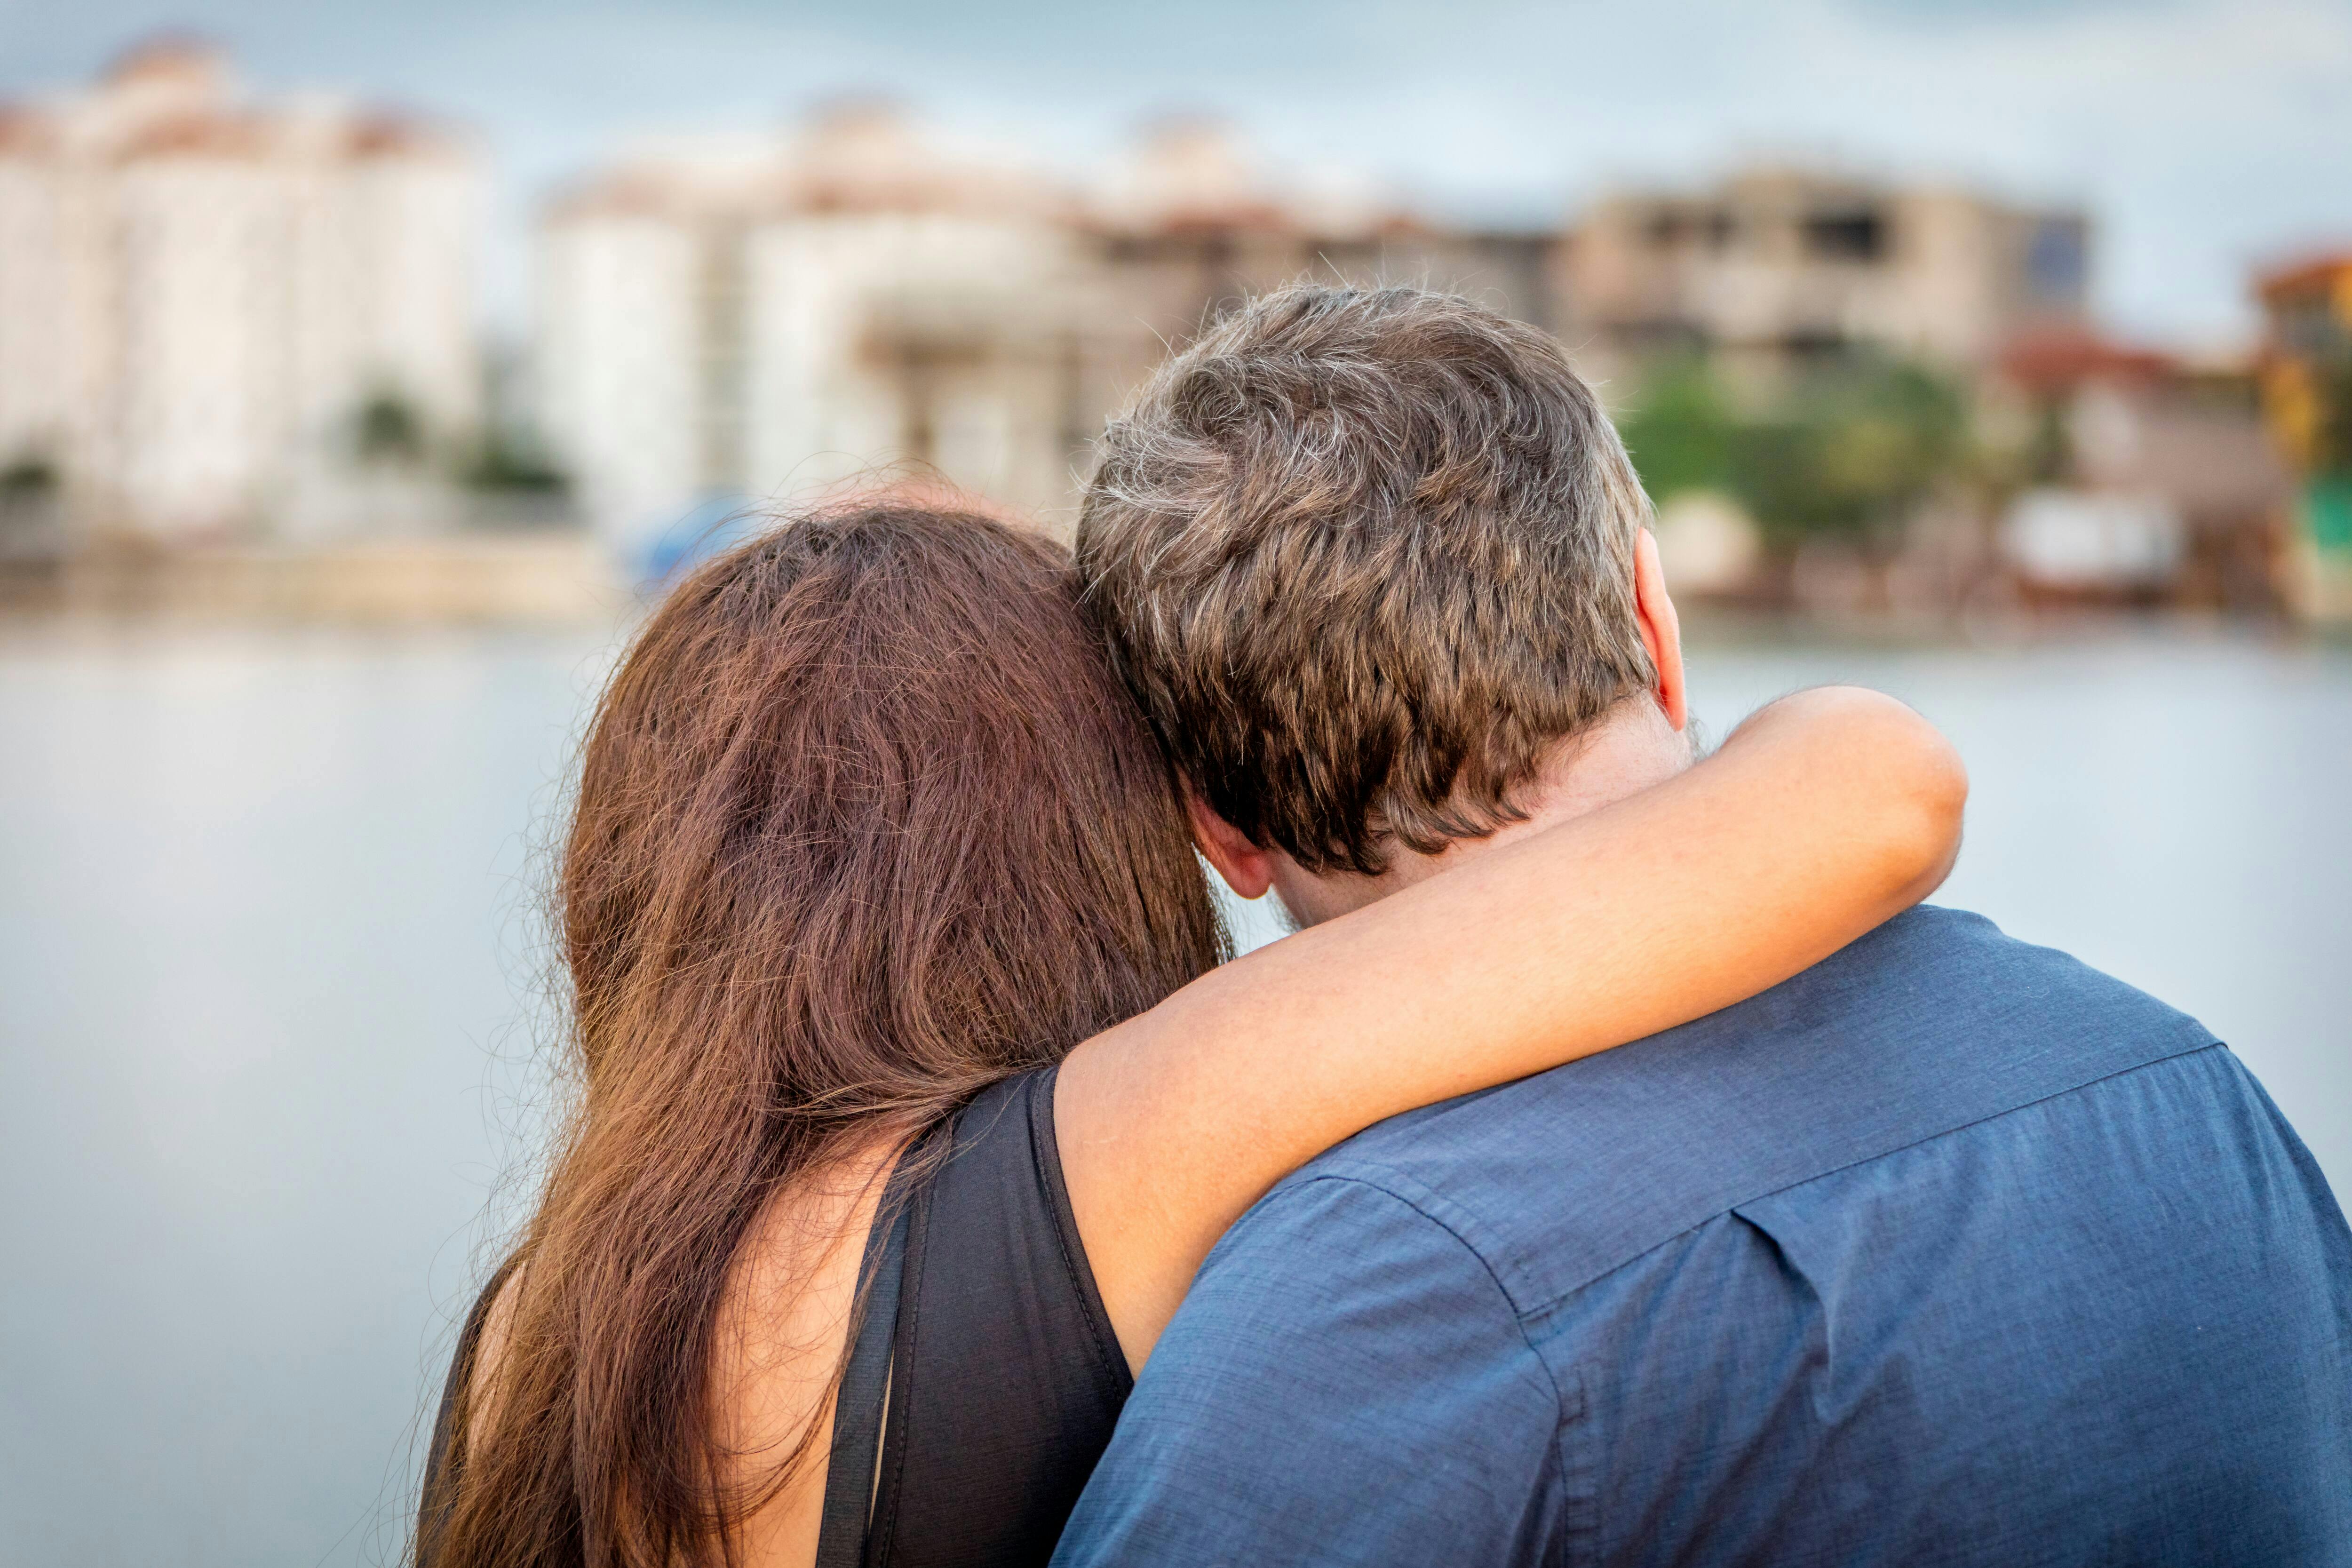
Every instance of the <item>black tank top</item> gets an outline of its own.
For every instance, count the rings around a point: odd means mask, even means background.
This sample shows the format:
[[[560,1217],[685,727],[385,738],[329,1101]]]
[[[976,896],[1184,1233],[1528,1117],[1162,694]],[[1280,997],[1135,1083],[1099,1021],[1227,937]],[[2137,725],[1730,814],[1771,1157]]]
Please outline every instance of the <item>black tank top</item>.
[[[1052,1116],[1055,1069],[1046,1068],[992,1086],[934,1135],[952,1141],[944,1160],[900,1202],[884,1202],[866,1251],[871,1289],[837,1406],[818,1564],[856,1563],[866,1568],[979,1568],[1045,1563],[1114,1426],[1132,1383],[1081,1247],[1062,1173]],[[486,1313],[478,1304],[457,1350],[428,1463],[424,1501],[428,1511],[444,1486],[449,1419]]]

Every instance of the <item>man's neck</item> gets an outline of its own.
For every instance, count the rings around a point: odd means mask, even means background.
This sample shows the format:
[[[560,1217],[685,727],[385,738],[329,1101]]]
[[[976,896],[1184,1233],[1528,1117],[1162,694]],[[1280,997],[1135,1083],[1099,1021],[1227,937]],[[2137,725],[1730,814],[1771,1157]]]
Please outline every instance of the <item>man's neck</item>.
[[[1694,760],[1689,734],[1673,728],[1653,700],[1636,697],[1621,703],[1604,721],[1583,733],[1560,743],[1547,759],[1523,802],[1529,817],[1482,840],[1465,840],[1449,847],[1447,856],[1471,853],[1604,807],[1665,781],[1687,768]]]
[[[1295,922],[1303,926],[1333,918],[1445,871],[1471,858],[1601,808],[1668,779],[1688,766],[1694,758],[1688,735],[1675,730],[1654,702],[1639,697],[1622,703],[1597,725],[1556,745],[1530,783],[1516,797],[1526,816],[1483,837],[1454,840],[1432,856],[1392,847],[1389,868],[1370,879],[1349,873],[1308,874],[1285,859],[1275,876],[1276,891]]]

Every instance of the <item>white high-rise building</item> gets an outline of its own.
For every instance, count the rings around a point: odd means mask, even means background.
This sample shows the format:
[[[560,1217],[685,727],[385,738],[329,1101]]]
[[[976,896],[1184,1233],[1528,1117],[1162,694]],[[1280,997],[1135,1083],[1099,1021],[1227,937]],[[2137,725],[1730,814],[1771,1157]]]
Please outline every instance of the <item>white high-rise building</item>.
[[[472,437],[481,402],[473,289],[482,177],[463,144],[409,121],[320,97],[257,107],[238,95],[219,56],[196,46],[165,43],[131,51],[88,91],[0,109],[0,468],[35,466],[57,476],[68,513],[91,535],[131,534],[166,541],[328,533],[398,521],[366,503],[370,468],[418,470]]]
[[[914,464],[976,493],[1054,521],[1072,497],[1071,470],[1109,395],[1093,384],[1094,344],[1108,320],[1090,238],[1073,205],[1051,185],[1004,168],[960,162],[925,145],[888,110],[857,107],[823,117],[803,135],[730,150],[707,145],[636,157],[607,170],[551,207],[541,229],[539,367],[547,433],[601,530],[625,549],[637,546],[706,500],[785,500],[878,466]]]
[[[1462,231],[1420,220],[1360,181],[1296,184],[1275,179],[1214,124],[1178,121],[1158,127],[1095,193],[927,142],[889,110],[863,105],[820,116],[801,134],[653,148],[607,166],[547,208],[541,228],[538,370],[544,430],[604,536],[633,553],[680,521],[698,529],[721,509],[801,498],[845,477],[899,464],[927,470],[1060,531],[1071,525],[1088,445],[1132,387],[1224,303],[1301,276],[1423,279],[1462,287],[1530,321],[1549,321],[1550,237]]]

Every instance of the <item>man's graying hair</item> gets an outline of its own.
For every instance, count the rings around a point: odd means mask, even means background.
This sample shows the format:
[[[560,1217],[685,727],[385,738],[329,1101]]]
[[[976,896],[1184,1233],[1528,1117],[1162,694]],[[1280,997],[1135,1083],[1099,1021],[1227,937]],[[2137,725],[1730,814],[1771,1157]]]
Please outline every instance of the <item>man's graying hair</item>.
[[[1635,616],[1632,546],[1648,506],[1613,426],[1553,339],[1461,298],[1402,286],[1370,290],[1297,284],[1256,300],[1219,321],[1159,371],[1107,431],[1076,530],[1077,563],[1121,669],[1183,775],[1215,811],[1260,847],[1278,847],[1308,870],[1380,871],[1391,839],[1423,853],[1520,818],[1513,799],[1559,739],[1576,733],[1656,679]]]

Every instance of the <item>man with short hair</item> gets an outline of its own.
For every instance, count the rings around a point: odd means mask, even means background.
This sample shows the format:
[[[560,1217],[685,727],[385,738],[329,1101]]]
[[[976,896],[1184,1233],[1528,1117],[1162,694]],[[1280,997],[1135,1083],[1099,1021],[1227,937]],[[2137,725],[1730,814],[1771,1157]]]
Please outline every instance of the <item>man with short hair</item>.
[[[1667,1034],[1380,1125],[1298,1171],[1234,1225],[1159,1343],[1056,1554],[1056,1563],[2352,1563],[2352,1234],[2307,1152],[2237,1059],[2192,1020],[2059,953],[2011,942],[1979,917],[1922,907],[1769,993]],[[1245,307],[1164,367],[1110,430],[1080,521],[1078,557],[1117,658],[1190,785],[1202,851],[1245,898],[1273,889],[1301,922],[1338,916],[1512,836],[1610,803],[1688,765],[1682,657],[1639,486],[1604,413],[1551,340],[1460,300],[1419,290],[1296,287]]]

